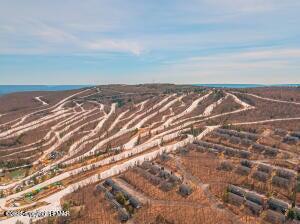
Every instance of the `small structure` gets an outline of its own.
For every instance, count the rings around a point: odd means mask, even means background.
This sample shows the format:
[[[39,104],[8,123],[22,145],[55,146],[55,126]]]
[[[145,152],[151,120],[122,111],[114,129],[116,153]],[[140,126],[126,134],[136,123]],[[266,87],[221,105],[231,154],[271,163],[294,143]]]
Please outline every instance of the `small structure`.
[[[299,140],[299,138],[292,136],[288,135],[284,137],[282,141],[283,142],[289,144],[296,144]]]
[[[122,207],[123,206],[114,199],[111,199],[110,202],[111,206],[115,209],[121,209]]]
[[[231,136],[235,136],[241,138],[245,138],[255,141],[258,139],[258,135],[256,134],[246,132],[242,132],[234,130],[224,129],[219,129],[216,131],[223,134],[227,134]]]
[[[253,173],[252,178],[256,179],[257,180],[262,182],[266,182],[268,179],[270,175],[267,173],[259,171],[257,171]]]
[[[272,166],[265,164],[259,164],[257,170],[263,172],[270,174],[271,174],[272,170],[273,170]]]
[[[112,194],[108,191],[106,191],[105,194],[105,198],[109,200],[113,200],[114,199],[114,195]]]
[[[225,129],[221,128],[219,128],[214,131],[218,133],[225,134],[230,133],[230,130]]]
[[[136,166],[132,169],[134,170],[138,173],[145,177],[150,173],[144,169],[143,169],[139,167]]]
[[[238,166],[235,172],[240,175],[245,176],[249,175],[251,171],[251,168],[244,166],[240,166],[242,165]]]
[[[287,210],[292,206],[290,204],[284,201],[277,199],[273,198],[269,198],[267,202],[268,208],[275,211],[280,212],[283,214],[286,214]]]
[[[247,139],[242,139],[241,142],[242,146],[249,147],[253,142],[251,140]]]
[[[115,183],[114,182],[110,177],[109,179],[105,180],[104,183],[105,186],[111,186]]]
[[[98,193],[102,192],[106,192],[108,190],[101,184],[97,184],[95,188],[96,192]]]
[[[300,221],[300,208],[298,207],[294,207],[292,210],[294,214],[293,217],[294,215],[294,219]]]
[[[240,164],[243,166],[250,168],[252,168],[253,164],[254,163],[249,160],[244,159],[246,160],[241,160]]]
[[[227,147],[220,145],[214,145],[214,149],[215,149],[220,152],[221,152],[225,151]]]
[[[126,198],[129,198],[131,196],[126,190],[122,189],[122,191],[121,191]]]
[[[234,185],[229,185],[227,190],[232,193],[238,195],[242,197],[245,197],[243,196],[247,193],[246,192],[243,188],[238,187]]]
[[[255,153],[260,153],[264,151],[265,150],[265,146],[257,143],[256,143],[252,144],[252,146],[253,151],[257,152]]]
[[[212,147],[212,144],[204,141],[198,140],[197,139],[194,143],[203,147]]]
[[[169,182],[175,183],[179,183],[181,180],[182,179],[178,176],[174,174],[171,174],[169,178]]]
[[[294,171],[282,168],[278,168],[276,171],[276,175],[283,178],[288,179],[292,179],[296,178],[296,174],[297,175]]]
[[[145,169],[146,170],[150,169],[152,165],[151,162],[147,161],[145,161],[141,164],[141,168]]]
[[[165,181],[163,181],[160,186],[161,190],[165,191],[166,192],[172,190],[175,185],[172,183]]]
[[[160,168],[158,165],[152,165],[149,171],[151,174],[156,175],[160,172],[161,169]]]
[[[219,137],[224,140],[226,140],[230,138],[230,135],[227,134],[217,133],[218,137]]]
[[[119,146],[118,147],[110,148],[109,151],[112,152],[119,152],[123,149]]]
[[[187,148],[183,147],[179,148],[178,150],[181,155],[185,155],[189,153],[187,152],[189,152]]]
[[[24,181],[24,185],[27,186],[29,186],[35,183],[34,182],[32,179],[28,179]]]
[[[270,223],[283,224],[284,224],[286,220],[286,216],[283,214],[279,213],[275,211],[269,210],[267,210],[265,214],[264,219]]]
[[[245,203],[245,207],[247,207],[251,212],[253,214],[258,216],[262,211],[263,210],[263,206],[260,205],[249,200],[246,200]]]
[[[259,135],[258,134],[248,133],[244,133],[244,137],[253,141],[256,141],[259,137]]]
[[[245,194],[246,199],[252,202],[262,206],[264,205],[266,200],[267,200],[266,197],[257,193],[248,191],[247,193],[246,191],[246,196]]]
[[[169,178],[171,174],[167,171],[165,170],[161,170],[159,173],[159,177],[166,179],[168,179]]]
[[[287,133],[287,131],[283,129],[277,128],[275,129],[274,130],[274,134],[282,137],[286,135]]]
[[[116,194],[118,192],[122,192],[123,190],[118,184],[114,183],[113,183],[112,187],[111,185],[113,194]]]
[[[273,176],[272,180],[272,184],[279,187],[283,187],[288,188],[290,185],[290,180],[288,179],[277,176]]]
[[[170,156],[166,153],[162,153],[160,157],[161,162],[162,161],[166,161],[170,159]]]
[[[240,142],[240,138],[235,136],[231,136],[233,137],[230,137],[229,142],[233,144],[238,145]]]
[[[149,174],[148,178],[147,179],[154,185],[159,185],[163,180],[159,177]]]
[[[218,169],[226,171],[230,171],[233,170],[234,167],[232,163],[228,161],[223,161],[220,163],[220,167],[219,165]]]
[[[196,151],[203,153],[207,151],[207,148],[202,146],[197,145],[196,147]]]
[[[119,209],[118,210],[118,215],[119,219],[121,222],[125,222],[129,220],[130,218],[130,214],[125,210],[127,209],[121,208]]]
[[[186,184],[181,184],[179,187],[179,193],[183,196],[185,197],[191,194],[192,192],[192,188]]]
[[[245,200],[244,197],[238,195],[230,192],[228,192],[228,202],[235,205],[240,206],[244,203]]]
[[[53,151],[48,155],[48,159],[54,160],[60,157],[61,155],[61,153],[57,151]]]
[[[23,187],[19,184],[18,184],[12,189],[16,192],[18,192],[22,191]]]
[[[296,138],[300,139],[300,131],[296,132],[291,132],[290,135],[294,137],[298,137]]]
[[[214,155],[217,155],[219,153],[218,150],[210,148],[208,148],[207,151],[208,152]]]
[[[250,158],[251,154],[249,151],[244,150],[240,150],[239,152],[239,156],[242,158],[246,159]]]
[[[129,196],[128,199],[129,199],[129,203],[135,208],[137,208],[135,209],[141,208],[141,204],[140,203],[135,197],[131,196]]]
[[[226,155],[231,156],[235,156],[238,152],[238,150],[236,149],[230,148],[226,148],[225,152],[223,153]]]
[[[265,155],[269,156],[274,157],[278,154],[279,150],[275,148],[269,147],[265,147],[264,154]]]
[[[3,169],[0,169],[0,177],[4,177],[5,175]]]

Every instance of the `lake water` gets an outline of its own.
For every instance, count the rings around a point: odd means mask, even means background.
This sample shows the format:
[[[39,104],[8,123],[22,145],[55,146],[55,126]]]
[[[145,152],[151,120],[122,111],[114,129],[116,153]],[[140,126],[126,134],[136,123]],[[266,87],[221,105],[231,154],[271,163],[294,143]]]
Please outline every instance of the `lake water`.
[[[90,86],[88,85],[0,85],[0,95],[2,95],[16,92],[33,91],[60,91],[67,90],[78,89]]]
[[[67,90],[78,89],[86,87],[88,87],[91,85],[0,85],[0,95],[17,92],[32,91],[58,91]],[[194,84],[192,85],[198,86],[202,86],[216,88],[253,88],[257,87],[274,86],[291,86],[295,87],[300,86],[300,84],[286,84],[270,85],[250,84]]]
[[[278,87],[282,86],[283,87],[296,87],[300,86],[300,84],[281,84],[271,85],[253,84],[194,84],[194,86],[201,86],[215,88],[249,88],[266,87],[271,87],[273,86]]]

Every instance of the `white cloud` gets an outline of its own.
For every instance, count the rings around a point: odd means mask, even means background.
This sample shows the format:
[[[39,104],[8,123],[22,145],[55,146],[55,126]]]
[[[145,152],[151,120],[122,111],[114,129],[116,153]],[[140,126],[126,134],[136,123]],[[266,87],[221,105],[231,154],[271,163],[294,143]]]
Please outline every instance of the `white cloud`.
[[[214,5],[215,7],[222,8],[226,10],[236,11],[243,12],[249,12],[247,13],[254,12],[261,12],[268,11],[274,9],[274,5],[277,3],[274,4],[275,1],[272,2],[267,0],[221,0],[223,1],[217,0],[209,0],[208,3]]]
[[[283,8],[298,5],[299,7],[299,2],[296,0],[284,0],[286,1],[278,0],[194,0],[200,4],[206,3],[209,7],[210,6],[215,8],[215,10],[221,10],[227,12],[232,11],[230,12],[251,13],[255,13],[266,12],[276,10],[282,10]]]
[[[44,26],[43,28],[38,30],[34,32],[34,35],[46,41],[51,42],[58,43],[62,43],[72,41],[77,41],[77,38],[73,35],[60,29],[54,28],[55,27]]]
[[[141,44],[134,40],[111,38],[105,38],[99,37],[94,40],[89,36],[85,36],[80,33],[75,35],[70,31],[62,27],[50,25],[39,21],[30,21],[24,21],[18,25],[26,28],[19,29],[18,32],[14,32],[15,37],[22,36],[26,36],[26,43],[30,42],[33,44],[22,44],[22,47],[17,47],[13,45],[0,43],[0,52],[3,54],[41,54],[45,54],[49,53],[53,54],[74,54],[75,52],[80,53],[88,53],[113,52],[128,53],[136,55],[140,55],[144,49]],[[4,26],[0,27],[0,31],[9,32],[7,31],[13,32],[15,27],[8,27]],[[5,41],[9,42],[11,41],[7,40]]]
[[[299,0],[196,0],[188,2],[175,0],[158,3],[154,1],[89,0],[83,1],[76,0],[63,2],[56,0],[41,3],[31,0],[21,3],[16,0],[4,2],[0,10],[0,43],[7,43],[5,49],[9,50],[9,46],[24,46],[23,41],[30,42],[34,50],[38,47],[52,48],[51,52],[64,53],[86,53],[87,49],[92,52],[99,51],[127,52],[137,55],[147,51],[166,50],[171,52],[187,50],[198,50],[202,48],[217,47],[228,44],[253,43],[273,39],[285,38],[288,32],[273,32],[272,27],[269,31],[262,25],[266,23],[264,19],[260,20],[251,12],[267,12],[260,14],[272,17],[272,22],[280,27],[289,16],[285,16],[278,25],[278,17],[271,12],[284,6],[289,6],[291,10],[299,5]],[[244,18],[240,16],[249,13],[251,17]],[[19,32],[10,33],[12,29]],[[31,53],[29,46],[27,53]],[[32,39],[32,36],[40,39]],[[42,48],[40,52],[46,52]],[[217,25],[215,28],[212,24]]]
[[[156,77],[162,81],[166,81],[171,76],[180,83],[201,83],[205,82],[218,83],[294,83],[300,83],[299,69],[300,71],[300,49],[291,49],[288,48],[284,49],[260,50],[241,52],[217,54],[208,56],[198,57],[192,57],[178,61],[168,62],[158,73]]]
[[[253,51],[242,53],[238,55],[239,58],[250,59],[277,59],[284,58],[288,59],[295,58],[300,58],[300,49],[274,49],[270,50],[254,51]]]
[[[103,60],[101,66],[105,72],[113,71],[111,64],[118,68],[122,66],[122,75],[129,74],[124,78],[125,82],[130,75],[134,81],[148,78],[131,74],[146,69],[149,75],[151,71],[158,71],[153,73],[156,81],[166,81],[171,80],[185,82],[197,82],[198,77],[206,77],[207,82],[221,80],[226,76],[228,82],[232,82],[240,75],[246,74],[254,80],[268,77],[264,74],[283,74],[282,78],[299,77],[300,66],[299,57],[299,43],[298,39],[300,32],[297,28],[299,21],[300,0],[192,0],[188,1],[172,0],[157,1],[141,0],[71,0],[63,1],[57,0],[47,1],[25,0],[27,1],[10,0],[1,2],[0,13],[0,56],[5,54],[24,55],[40,54],[45,55],[61,55],[74,56],[87,55],[91,57],[102,55],[108,61]],[[242,49],[252,49],[260,46],[266,50],[244,51]],[[119,73],[121,69],[115,69],[114,74]],[[116,52],[122,53],[122,57],[117,56]],[[33,69],[28,67],[28,75]],[[152,73],[147,80],[152,81]],[[239,49],[244,52],[233,53]],[[281,49],[272,49],[280,45]],[[131,54],[140,56],[131,58]],[[130,61],[130,66],[127,66],[126,61]],[[168,59],[171,63],[165,63]],[[83,73],[87,71],[85,66]]]
[[[272,61],[296,59],[300,60],[300,49],[296,48],[295,49],[289,48],[280,49],[280,48],[276,49],[275,47],[275,49],[259,50],[254,50],[244,51],[233,53],[218,53],[212,56],[208,56],[192,57],[188,58],[183,62],[198,63],[204,63],[204,62],[220,60],[227,61],[237,61],[241,62],[245,61],[250,63],[257,63],[257,61]]]
[[[104,40],[100,40],[92,42],[88,42],[84,44],[84,47],[91,50],[96,51],[102,50],[107,51],[126,52],[129,52],[135,55],[140,55],[143,49],[142,48],[137,42],[122,40],[118,40],[102,39]]]

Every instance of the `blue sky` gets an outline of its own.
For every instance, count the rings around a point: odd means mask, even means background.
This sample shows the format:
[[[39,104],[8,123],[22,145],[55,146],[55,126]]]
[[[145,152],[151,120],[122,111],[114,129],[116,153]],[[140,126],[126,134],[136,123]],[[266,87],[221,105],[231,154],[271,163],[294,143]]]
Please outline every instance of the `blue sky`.
[[[0,84],[90,84],[167,82],[172,83],[259,83],[266,84],[289,83],[300,83],[300,0],[172,0],[60,0],[28,0],[24,1],[12,0],[0,0]]]

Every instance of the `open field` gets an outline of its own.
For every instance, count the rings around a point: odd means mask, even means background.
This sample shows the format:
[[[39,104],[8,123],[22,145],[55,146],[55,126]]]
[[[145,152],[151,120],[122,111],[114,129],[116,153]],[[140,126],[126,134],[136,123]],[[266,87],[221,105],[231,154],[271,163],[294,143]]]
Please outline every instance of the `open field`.
[[[55,92],[31,92],[5,95],[0,97],[0,211],[24,210],[29,211],[44,210],[42,211],[63,210],[71,212],[69,217],[43,218],[33,218],[34,223],[121,223],[193,223],[300,223],[300,166],[299,162],[300,148],[300,88],[290,88],[214,89],[183,85],[159,84],[131,85],[113,85],[92,87],[78,90]],[[0,223],[14,223],[19,219],[26,224],[30,221],[28,217],[0,217]]]

